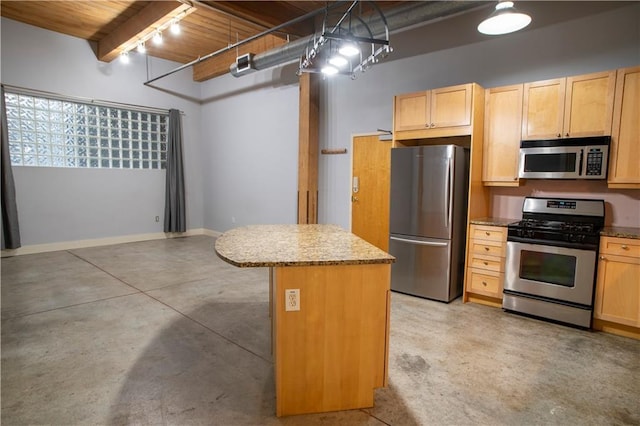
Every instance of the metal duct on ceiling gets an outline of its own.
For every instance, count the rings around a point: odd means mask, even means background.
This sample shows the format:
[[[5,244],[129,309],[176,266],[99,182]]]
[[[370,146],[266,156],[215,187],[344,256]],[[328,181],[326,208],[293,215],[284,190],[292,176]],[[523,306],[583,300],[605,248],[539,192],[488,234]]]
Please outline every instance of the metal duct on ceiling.
[[[385,17],[390,31],[396,31],[421,24],[448,17],[459,13],[466,12],[479,6],[478,2],[468,1],[422,1],[415,2],[387,11]],[[313,35],[304,37],[274,49],[255,55],[252,60],[252,70],[264,70],[279,65],[298,60],[303,53]],[[384,24],[380,17],[376,17],[369,25],[373,33],[378,35],[384,31]],[[238,72],[237,66],[234,62],[230,67],[230,73],[236,77],[247,74]]]

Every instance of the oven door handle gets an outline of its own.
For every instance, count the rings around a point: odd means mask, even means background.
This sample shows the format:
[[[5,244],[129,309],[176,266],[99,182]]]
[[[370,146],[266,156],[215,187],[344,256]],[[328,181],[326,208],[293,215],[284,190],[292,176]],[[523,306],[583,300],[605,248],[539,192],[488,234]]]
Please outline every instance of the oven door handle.
[[[510,242],[523,243],[537,245],[560,247],[583,250],[592,251],[598,249],[598,245],[583,243],[561,242],[530,238],[524,238],[513,236],[507,236],[507,243]]]

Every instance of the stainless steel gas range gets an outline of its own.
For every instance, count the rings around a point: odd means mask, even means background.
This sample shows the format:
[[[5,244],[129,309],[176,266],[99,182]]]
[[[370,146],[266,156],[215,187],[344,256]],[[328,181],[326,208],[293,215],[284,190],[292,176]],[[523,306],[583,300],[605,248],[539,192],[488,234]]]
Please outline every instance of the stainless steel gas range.
[[[604,200],[596,200],[526,197],[523,204],[522,221],[508,225],[503,306],[504,310],[522,313],[586,328],[591,327],[599,238],[599,233],[604,224]]]

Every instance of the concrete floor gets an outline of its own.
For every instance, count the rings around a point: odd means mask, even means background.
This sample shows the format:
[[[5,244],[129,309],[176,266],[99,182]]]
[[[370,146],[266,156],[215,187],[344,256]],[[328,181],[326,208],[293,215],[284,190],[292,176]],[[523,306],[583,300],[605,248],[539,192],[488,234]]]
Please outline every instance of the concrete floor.
[[[199,236],[47,253],[2,259],[1,421],[3,425],[51,424],[62,425],[142,424],[209,425],[462,425],[472,424],[505,425],[549,424],[568,425],[640,424],[640,341],[601,333],[584,331],[505,313],[498,309],[455,301],[449,305],[393,293],[391,314],[390,387],[376,391],[375,407],[368,409],[281,418],[275,418],[273,367],[270,354],[267,269],[239,269],[220,261],[213,251],[214,238]]]

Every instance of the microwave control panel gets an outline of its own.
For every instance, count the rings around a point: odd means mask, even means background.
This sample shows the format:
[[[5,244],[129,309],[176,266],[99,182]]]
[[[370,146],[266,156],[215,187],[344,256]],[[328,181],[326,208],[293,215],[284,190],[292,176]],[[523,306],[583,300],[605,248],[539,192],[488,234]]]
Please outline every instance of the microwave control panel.
[[[602,175],[603,164],[604,156],[603,151],[599,148],[590,148],[587,153],[585,174],[588,176],[598,176]]]

